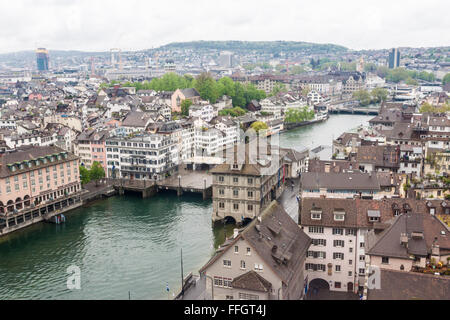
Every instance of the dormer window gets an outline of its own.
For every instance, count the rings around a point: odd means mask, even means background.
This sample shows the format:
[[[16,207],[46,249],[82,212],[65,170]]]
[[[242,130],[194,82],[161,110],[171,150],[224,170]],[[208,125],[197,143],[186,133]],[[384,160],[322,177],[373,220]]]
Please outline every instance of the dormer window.
[[[235,164],[232,165],[232,169],[234,170],[238,170],[239,169],[239,165],[235,163]]]
[[[334,220],[337,221],[344,221],[345,217],[345,211],[341,210],[335,210],[334,213]]]
[[[311,210],[311,219],[314,220],[321,220],[321,218],[322,210],[320,209],[313,209],[315,210]]]
[[[370,222],[376,222],[380,221],[380,217],[381,215],[379,210],[368,210],[367,214]]]

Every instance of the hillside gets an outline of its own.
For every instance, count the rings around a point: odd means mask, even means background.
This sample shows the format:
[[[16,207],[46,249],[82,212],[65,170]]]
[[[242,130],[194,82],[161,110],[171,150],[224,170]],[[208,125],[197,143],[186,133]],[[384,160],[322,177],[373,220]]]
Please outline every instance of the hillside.
[[[341,52],[346,52],[348,49],[342,46],[331,44],[321,44],[304,42],[286,41],[194,41],[190,42],[186,42],[172,43],[162,46],[158,49],[166,50],[175,49],[207,50],[227,50],[235,52],[244,52],[253,51],[269,53],[274,53],[298,51],[303,51],[306,53],[318,53]]]

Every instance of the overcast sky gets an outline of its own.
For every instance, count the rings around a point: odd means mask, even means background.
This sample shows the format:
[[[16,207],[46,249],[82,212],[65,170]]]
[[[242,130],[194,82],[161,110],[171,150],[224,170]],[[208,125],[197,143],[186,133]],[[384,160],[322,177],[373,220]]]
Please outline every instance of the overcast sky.
[[[37,47],[45,47],[51,50],[65,50],[106,51],[113,47],[128,50],[146,49],[173,42],[200,40],[288,40],[340,44],[352,49],[377,49],[406,46],[417,47],[450,46],[450,1],[446,0],[301,0],[145,0],[2,0],[0,6],[0,53],[24,50],[33,50]]]

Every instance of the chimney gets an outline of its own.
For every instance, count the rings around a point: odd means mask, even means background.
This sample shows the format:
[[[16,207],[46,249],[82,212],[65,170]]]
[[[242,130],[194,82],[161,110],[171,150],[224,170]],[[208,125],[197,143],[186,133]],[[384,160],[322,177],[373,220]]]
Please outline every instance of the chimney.
[[[277,249],[277,245],[273,245],[272,249],[272,253],[276,253]]]
[[[408,246],[408,237],[406,233],[401,233],[400,238],[400,244],[407,248]]]
[[[233,239],[235,239],[239,234],[239,229],[235,228],[234,231],[233,235]]]

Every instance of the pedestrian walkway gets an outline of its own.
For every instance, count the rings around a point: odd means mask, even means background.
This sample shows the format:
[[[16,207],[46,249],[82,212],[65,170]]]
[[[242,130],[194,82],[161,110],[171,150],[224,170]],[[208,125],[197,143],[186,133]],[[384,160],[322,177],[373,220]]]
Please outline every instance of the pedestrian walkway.
[[[294,179],[289,179],[286,183],[286,187],[282,194],[278,200],[279,202],[295,222],[298,223],[298,214],[299,206],[298,208],[299,203],[297,198],[299,194],[299,187],[300,181],[299,177]],[[295,183],[292,187],[291,182]]]

